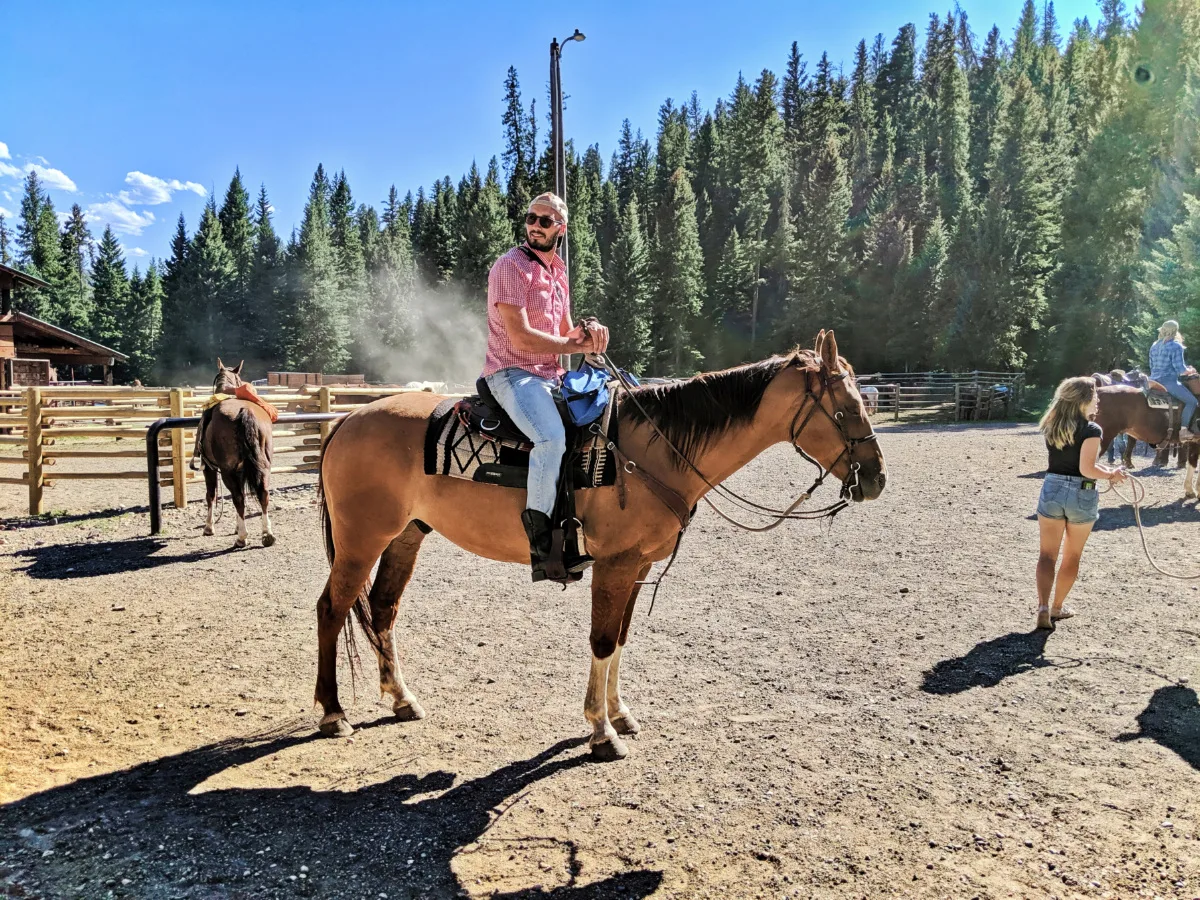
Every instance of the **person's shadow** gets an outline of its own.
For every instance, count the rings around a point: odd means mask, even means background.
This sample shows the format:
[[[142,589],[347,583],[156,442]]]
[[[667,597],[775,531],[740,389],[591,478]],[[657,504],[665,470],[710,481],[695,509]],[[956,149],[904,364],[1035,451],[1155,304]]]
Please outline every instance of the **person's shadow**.
[[[230,740],[41,792],[0,808],[0,868],[0,883],[17,889],[17,896],[100,896],[112,888],[126,896],[254,897],[274,895],[380,897],[456,897],[462,890],[451,864],[464,848],[487,846],[485,833],[521,792],[542,780],[588,763],[587,754],[562,755],[582,745],[583,739],[561,741],[529,759],[510,763],[487,775],[458,783],[453,773],[439,770],[420,777],[406,773],[355,790],[292,788],[224,788],[195,792],[206,780],[233,767],[245,765],[314,739],[310,724],[248,738]],[[628,871],[582,886],[576,846],[568,839],[555,840],[569,860],[564,872],[544,877],[565,883],[547,890],[541,885],[497,896],[511,900],[645,897],[659,889],[663,873],[646,869]],[[505,843],[506,857],[519,845],[545,843],[544,835]],[[370,728],[393,720],[386,718],[359,727]]]
[[[1200,705],[1195,690],[1182,685],[1172,685],[1156,689],[1145,709],[1137,717],[1139,731],[1122,734],[1115,738],[1119,743],[1148,738],[1173,751],[1195,769],[1200,770]]]
[[[924,673],[921,690],[929,694],[948,695],[963,692],[973,687],[992,688],[1008,677],[1052,664],[1043,657],[1050,630],[1035,630],[1031,632],[1015,632],[977,644],[964,656],[943,660]]]

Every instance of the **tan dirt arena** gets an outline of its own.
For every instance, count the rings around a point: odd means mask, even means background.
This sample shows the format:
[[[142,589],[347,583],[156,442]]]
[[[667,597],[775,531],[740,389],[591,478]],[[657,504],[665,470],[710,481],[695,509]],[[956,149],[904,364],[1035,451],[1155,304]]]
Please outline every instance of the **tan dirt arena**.
[[[1034,632],[1035,505],[1046,454],[1032,425],[881,427],[889,484],[880,501],[849,508],[831,524],[791,523],[765,535],[745,535],[702,508],[652,614],[644,590],[622,668],[625,698],[644,727],[623,763],[589,762],[582,705],[589,659],[587,587],[531,586],[523,568],[480,560],[431,535],[402,606],[399,629],[405,677],[430,716],[399,724],[381,702],[366,640],[355,700],[343,670],[342,696],[357,734],[347,742],[314,737],[315,604],[326,576],[311,478],[294,477],[275,492],[277,546],[258,547],[258,518],[248,520],[251,548],[234,552],[231,504],[212,539],[201,537],[202,504],[164,512],[164,535],[150,540],[142,483],[63,483],[46,494],[57,523],[22,520],[24,489],[0,487],[0,555],[0,896],[19,898],[394,898],[1200,897],[1200,710],[1194,685],[1200,656],[1200,582],[1171,582],[1148,570],[1129,509],[1107,495],[1072,600],[1080,614],[1050,635]],[[1146,473],[1148,535],[1164,566],[1200,573],[1200,509],[1182,498],[1182,473]],[[776,447],[731,482],[759,502],[786,503],[813,474],[789,449]]]

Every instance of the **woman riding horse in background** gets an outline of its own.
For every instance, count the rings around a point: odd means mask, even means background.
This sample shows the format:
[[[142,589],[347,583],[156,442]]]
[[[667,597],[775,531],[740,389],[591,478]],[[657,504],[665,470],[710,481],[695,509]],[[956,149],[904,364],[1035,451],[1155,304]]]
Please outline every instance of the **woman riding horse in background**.
[[[1149,353],[1151,379],[1158,382],[1174,397],[1182,402],[1184,406],[1180,421],[1179,440],[1183,442],[1192,440],[1198,437],[1189,429],[1198,404],[1198,399],[1187,386],[1180,381],[1180,376],[1195,371],[1184,362],[1184,347],[1177,320],[1167,320],[1159,329],[1159,338],[1151,347]]]
[[[1102,434],[1101,426],[1089,420],[1098,407],[1097,385],[1091,377],[1073,377],[1065,380],[1058,386],[1052,404],[1038,424],[1047,444],[1049,461],[1037,508],[1040,536],[1040,553],[1036,569],[1036,580],[1039,599],[1036,624],[1039,629],[1053,629],[1055,620],[1073,617],[1073,611],[1063,603],[1077,576],[1081,554],[1098,516],[1097,480],[1104,479],[1120,484],[1128,478],[1123,468],[1112,468],[1098,463]],[[1055,569],[1061,547],[1063,557],[1056,578]],[[1049,603],[1052,586],[1054,590],[1053,607]]]

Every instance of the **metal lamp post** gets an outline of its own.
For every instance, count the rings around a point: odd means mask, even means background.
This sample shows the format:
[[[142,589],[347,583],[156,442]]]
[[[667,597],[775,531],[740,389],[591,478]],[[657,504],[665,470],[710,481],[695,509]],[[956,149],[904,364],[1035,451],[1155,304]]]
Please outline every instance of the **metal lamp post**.
[[[585,35],[576,28],[574,33],[560,44],[557,39],[553,39],[550,48],[550,75],[552,135],[551,140],[554,164],[555,193],[566,202],[567,198],[566,183],[567,179],[565,159],[563,129],[563,101],[560,71],[560,63],[562,48],[566,43],[585,40]],[[568,266],[568,248],[565,234],[559,253],[563,260],[564,266]]]

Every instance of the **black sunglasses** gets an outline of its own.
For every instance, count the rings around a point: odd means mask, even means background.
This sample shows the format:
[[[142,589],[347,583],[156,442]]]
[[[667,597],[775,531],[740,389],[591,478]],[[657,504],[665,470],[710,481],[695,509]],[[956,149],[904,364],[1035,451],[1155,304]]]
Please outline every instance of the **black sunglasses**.
[[[539,215],[532,213],[527,213],[525,220],[526,226],[531,226],[538,223],[542,228],[547,229],[560,224],[559,220],[549,216]]]

